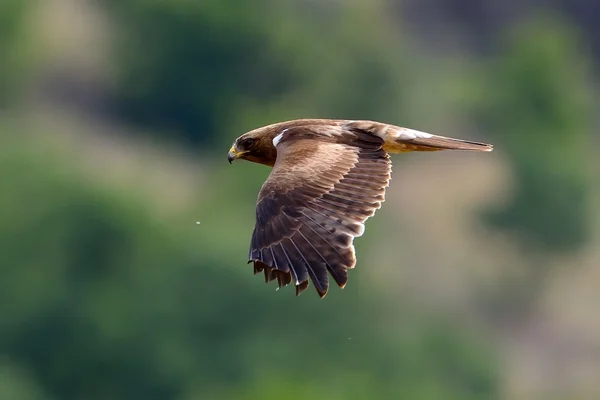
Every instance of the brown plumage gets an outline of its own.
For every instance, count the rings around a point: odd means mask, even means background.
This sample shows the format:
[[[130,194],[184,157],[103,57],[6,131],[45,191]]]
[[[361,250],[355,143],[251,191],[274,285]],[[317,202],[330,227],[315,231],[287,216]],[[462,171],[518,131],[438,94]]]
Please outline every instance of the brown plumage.
[[[373,215],[383,202],[391,173],[391,164],[388,153],[398,153],[412,151],[460,150],[491,151],[492,145],[433,135],[401,127],[370,121],[304,119],[283,122],[259,128],[246,133],[235,140],[228,154],[228,160],[243,159],[273,167],[271,173],[259,192],[256,210],[256,222],[250,245],[249,262],[254,264],[254,273],[263,272],[267,282],[276,279],[280,287],[294,282],[297,296],[308,287],[310,278],[320,297],[326,296],[329,285],[329,274],[342,289],[347,281],[347,269],[354,267],[356,262],[353,239],[363,234],[365,220]]]

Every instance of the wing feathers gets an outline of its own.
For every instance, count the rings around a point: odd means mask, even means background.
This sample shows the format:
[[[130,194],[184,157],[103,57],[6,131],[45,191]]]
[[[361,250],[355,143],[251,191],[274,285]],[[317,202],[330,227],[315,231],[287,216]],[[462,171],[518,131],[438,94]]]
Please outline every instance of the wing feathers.
[[[348,257],[346,251],[346,256],[340,254],[340,250],[337,249],[319,233],[315,229],[308,225],[305,225],[300,232],[304,231],[303,236],[308,242],[307,236],[311,238],[309,242],[316,252],[324,262],[327,268],[338,285],[341,286],[347,282],[347,275],[345,267],[353,264],[353,260]]]
[[[308,280],[308,274],[303,257],[293,243],[289,237],[280,243],[282,248],[287,256],[289,260],[290,264],[290,270],[294,276],[295,284],[297,285],[304,281]]]
[[[338,246],[334,246],[326,237],[329,231],[312,217],[305,214],[305,217],[312,223],[308,223],[304,226],[309,229],[313,232],[337,254],[338,256],[343,257],[342,255],[343,249],[339,248]]]
[[[329,283],[326,266],[327,262],[322,260],[318,252],[312,244],[299,232],[299,235],[294,237],[298,238],[292,242],[300,253],[306,263],[307,270],[314,285],[321,298],[327,293]]]
[[[333,212],[337,210],[342,211],[346,215],[352,215],[356,213],[357,217],[364,218],[371,216],[372,212],[370,209],[365,209],[354,206],[352,203],[348,203],[335,198],[324,197],[319,202],[322,208],[326,209],[329,211]]]

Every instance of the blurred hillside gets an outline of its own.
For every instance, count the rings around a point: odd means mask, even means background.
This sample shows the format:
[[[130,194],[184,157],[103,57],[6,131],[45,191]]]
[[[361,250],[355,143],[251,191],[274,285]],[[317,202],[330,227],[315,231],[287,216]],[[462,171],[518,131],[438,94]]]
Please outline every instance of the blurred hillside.
[[[596,22],[600,12],[591,2],[487,2],[426,0],[328,1],[4,0],[0,4],[0,372],[0,399],[301,399],[313,397],[332,399],[597,399],[600,395],[600,200],[599,161],[596,155],[599,102],[596,93],[600,36]],[[493,154],[440,153],[395,155],[393,179],[384,206],[367,224],[367,234],[356,240],[358,263],[345,290],[333,288],[323,301],[311,290],[297,298],[290,287],[277,292],[246,266],[256,195],[269,169],[248,163],[229,165],[224,158],[232,140],[247,130],[276,121],[307,117],[375,119],[440,134],[495,143]]]

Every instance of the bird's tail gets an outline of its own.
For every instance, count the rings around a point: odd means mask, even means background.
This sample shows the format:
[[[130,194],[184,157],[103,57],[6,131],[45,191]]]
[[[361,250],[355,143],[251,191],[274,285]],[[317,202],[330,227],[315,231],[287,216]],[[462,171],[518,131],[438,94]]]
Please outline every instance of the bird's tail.
[[[493,150],[493,145],[484,143],[459,139],[435,135],[429,135],[426,137],[418,137],[407,139],[403,139],[401,138],[396,140],[397,144],[406,146],[410,148],[410,150],[423,151],[450,150],[455,150],[478,151],[489,152]]]

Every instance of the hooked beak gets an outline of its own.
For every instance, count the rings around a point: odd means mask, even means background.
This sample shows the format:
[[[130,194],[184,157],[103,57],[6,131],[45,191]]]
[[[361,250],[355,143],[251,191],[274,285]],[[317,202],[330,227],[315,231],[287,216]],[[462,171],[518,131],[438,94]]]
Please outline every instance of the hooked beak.
[[[230,164],[236,159],[238,158],[241,153],[236,150],[235,147],[236,146],[232,146],[228,153],[227,159]]]

